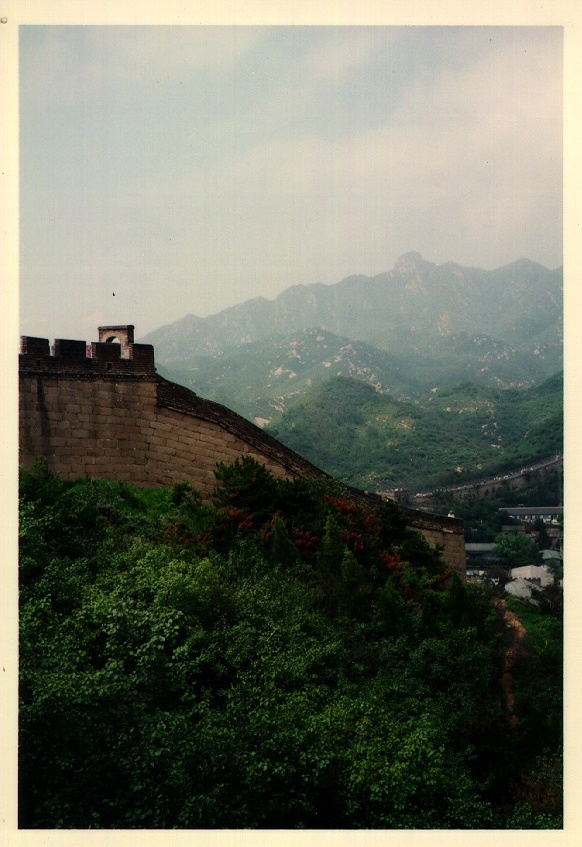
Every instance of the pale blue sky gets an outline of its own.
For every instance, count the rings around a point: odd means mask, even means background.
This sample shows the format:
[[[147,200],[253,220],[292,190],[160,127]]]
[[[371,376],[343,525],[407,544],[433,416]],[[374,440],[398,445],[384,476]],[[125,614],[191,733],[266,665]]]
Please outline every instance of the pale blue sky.
[[[416,249],[428,260],[494,268],[524,256],[552,268],[562,264],[562,30],[554,27],[247,27],[21,26],[20,31],[21,333],[30,335],[95,339],[98,324],[134,322],[138,336],[190,313],[203,316],[258,295],[271,298],[293,283],[334,283],[353,273],[374,274],[390,269],[400,254]]]

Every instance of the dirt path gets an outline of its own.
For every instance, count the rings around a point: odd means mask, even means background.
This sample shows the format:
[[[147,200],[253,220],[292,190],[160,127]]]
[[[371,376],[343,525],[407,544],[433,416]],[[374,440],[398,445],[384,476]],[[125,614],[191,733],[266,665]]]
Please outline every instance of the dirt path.
[[[500,683],[505,695],[507,706],[510,716],[510,722],[513,726],[518,722],[518,718],[513,712],[515,700],[513,688],[514,682],[513,669],[518,655],[522,648],[523,639],[526,633],[525,628],[515,613],[507,609],[505,601],[502,599],[496,602],[498,607],[502,610],[505,623],[506,623],[509,642],[505,658],[504,668],[500,679]]]

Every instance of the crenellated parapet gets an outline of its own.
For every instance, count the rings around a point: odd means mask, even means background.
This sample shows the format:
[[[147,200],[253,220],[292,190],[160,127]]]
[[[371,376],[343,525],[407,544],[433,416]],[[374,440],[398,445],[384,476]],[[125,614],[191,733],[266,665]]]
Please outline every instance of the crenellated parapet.
[[[21,336],[20,361],[20,372],[52,372],[75,373],[82,375],[113,373],[118,374],[156,374],[153,345],[133,343],[133,325],[117,326],[99,327],[99,341],[87,345],[86,341],[63,339],[55,339],[52,350],[48,339],[28,336]]]

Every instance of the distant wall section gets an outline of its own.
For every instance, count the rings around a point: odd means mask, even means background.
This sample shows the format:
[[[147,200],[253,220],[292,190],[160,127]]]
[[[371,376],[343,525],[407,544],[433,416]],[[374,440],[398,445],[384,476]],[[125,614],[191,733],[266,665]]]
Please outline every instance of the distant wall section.
[[[466,557],[463,521],[455,518],[449,518],[445,516],[435,515],[417,510],[402,508],[413,526],[422,532],[426,540],[431,544],[441,546],[444,552],[444,558],[451,567],[462,574],[466,574]]]

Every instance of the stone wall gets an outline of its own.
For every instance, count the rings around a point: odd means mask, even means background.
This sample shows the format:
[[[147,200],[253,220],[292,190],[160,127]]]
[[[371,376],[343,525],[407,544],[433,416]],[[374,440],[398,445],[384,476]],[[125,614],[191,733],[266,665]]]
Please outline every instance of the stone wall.
[[[252,455],[264,463],[277,476],[318,476],[317,470],[284,448],[260,430],[254,440],[245,437],[245,421],[233,421],[234,414],[223,407],[192,395],[192,407],[188,412],[171,407],[172,396],[187,391],[157,376],[125,377],[101,374],[96,379],[92,374],[48,373],[20,373],[20,425],[21,465],[28,466],[39,456],[46,457],[50,470],[70,480],[83,475],[123,480],[141,486],[170,486],[179,481],[189,480],[208,497],[215,483],[214,469],[217,462],[231,462],[241,455]]]
[[[52,354],[47,339],[23,337],[20,358],[20,464],[30,467],[38,457],[46,457],[49,469],[69,480],[84,476],[120,480],[140,486],[170,486],[179,481],[189,481],[208,499],[215,485],[214,470],[217,462],[229,463],[244,455],[252,456],[267,466],[276,476],[314,478],[325,476],[322,471],[237,414],[157,375],[155,370],[152,346],[133,344],[133,327],[106,327],[108,336],[121,338],[121,345],[104,341],[87,346],[84,341],[56,340]],[[463,574],[465,570],[463,522],[408,509],[409,519],[431,543],[443,545],[445,561]],[[360,495],[379,502],[377,495]]]
[[[404,508],[403,510],[408,516],[412,525],[421,531],[429,543],[443,547],[445,559],[450,566],[463,575],[466,575],[466,556],[464,534],[464,525],[462,520],[431,514],[417,510]]]

